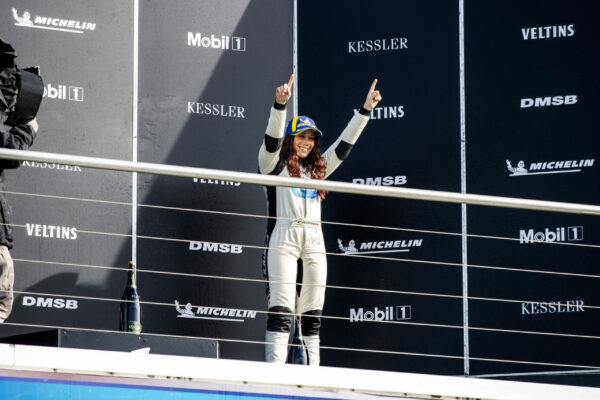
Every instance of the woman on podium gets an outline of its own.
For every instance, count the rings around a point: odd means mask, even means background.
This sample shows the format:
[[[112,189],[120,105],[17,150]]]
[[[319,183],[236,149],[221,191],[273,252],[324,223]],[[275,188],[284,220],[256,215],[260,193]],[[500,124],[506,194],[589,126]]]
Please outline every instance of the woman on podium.
[[[327,192],[316,190],[268,186],[266,190],[268,209],[270,218],[268,222],[263,261],[263,271],[267,284],[268,315],[265,342],[265,357],[268,362],[285,362],[288,342],[294,315],[301,314],[302,331],[308,352],[309,365],[320,365],[319,340],[320,319],[324,303],[327,268],[324,243],[321,227],[321,204]],[[263,142],[259,151],[259,173],[311,179],[325,179],[345,160],[368,121],[371,112],[382,98],[376,87],[377,80],[373,81],[363,106],[354,115],[339,137],[325,152],[321,154],[320,141],[322,134],[312,119],[306,116],[295,116],[286,124],[286,105],[290,97],[294,79],[292,74],[289,81],[276,89],[275,97]],[[297,294],[296,283],[298,268],[298,260],[302,260],[302,282]]]

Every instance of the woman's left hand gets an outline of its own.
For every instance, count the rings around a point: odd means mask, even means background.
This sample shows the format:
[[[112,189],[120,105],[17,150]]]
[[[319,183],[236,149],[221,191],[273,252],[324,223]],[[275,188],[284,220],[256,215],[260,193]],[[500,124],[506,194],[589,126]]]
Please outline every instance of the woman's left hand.
[[[363,106],[366,110],[371,111],[373,110],[382,99],[382,97],[379,91],[374,89],[378,81],[379,80],[375,79],[372,84],[370,88],[364,104]]]

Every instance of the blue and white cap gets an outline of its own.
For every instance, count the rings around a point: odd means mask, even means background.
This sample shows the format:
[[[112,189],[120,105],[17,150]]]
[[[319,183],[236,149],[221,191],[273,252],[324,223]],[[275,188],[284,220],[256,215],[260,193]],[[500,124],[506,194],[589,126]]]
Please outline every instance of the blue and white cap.
[[[306,116],[297,116],[290,120],[286,126],[285,135],[286,137],[290,135],[296,135],[304,131],[309,130],[313,130],[317,136],[317,138],[322,138],[322,132],[318,129],[316,125],[312,119]]]

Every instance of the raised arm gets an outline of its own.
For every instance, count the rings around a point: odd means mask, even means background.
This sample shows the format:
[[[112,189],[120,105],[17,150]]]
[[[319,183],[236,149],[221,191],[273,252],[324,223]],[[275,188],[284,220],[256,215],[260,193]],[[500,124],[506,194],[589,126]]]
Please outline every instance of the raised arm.
[[[279,160],[279,155],[284,138],[284,134],[286,118],[286,112],[285,110],[286,104],[290,97],[294,79],[293,73],[288,82],[276,88],[275,95],[275,101],[270,111],[270,115],[264,139],[259,151],[258,161],[259,163],[259,172],[263,174],[269,174],[274,170]]]
[[[342,161],[346,159],[368,121],[370,113],[382,99],[380,92],[374,88],[379,80],[375,79],[372,83],[368,92],[364,104],[358,112],[355,112],[355,114],[336,141],[330,146],[324,154],[327,162],[327,166],[326,177],[335,171]]]

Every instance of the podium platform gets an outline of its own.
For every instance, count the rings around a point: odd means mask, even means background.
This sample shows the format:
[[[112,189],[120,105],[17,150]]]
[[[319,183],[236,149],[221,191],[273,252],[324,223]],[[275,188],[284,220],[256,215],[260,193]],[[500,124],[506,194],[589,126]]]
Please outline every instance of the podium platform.
[[[190,338],[184,338],[145,334],[128,334],[120,332],[102,332],[74,329],[43,329],[19,328],[4,329],[0,324],[0,343],[31,345],[54,347],[117,351],[129,352],[149,348],[149,354],[155,354],[213,358],[219,358],[219,350],[218,341],[213,340]]]

